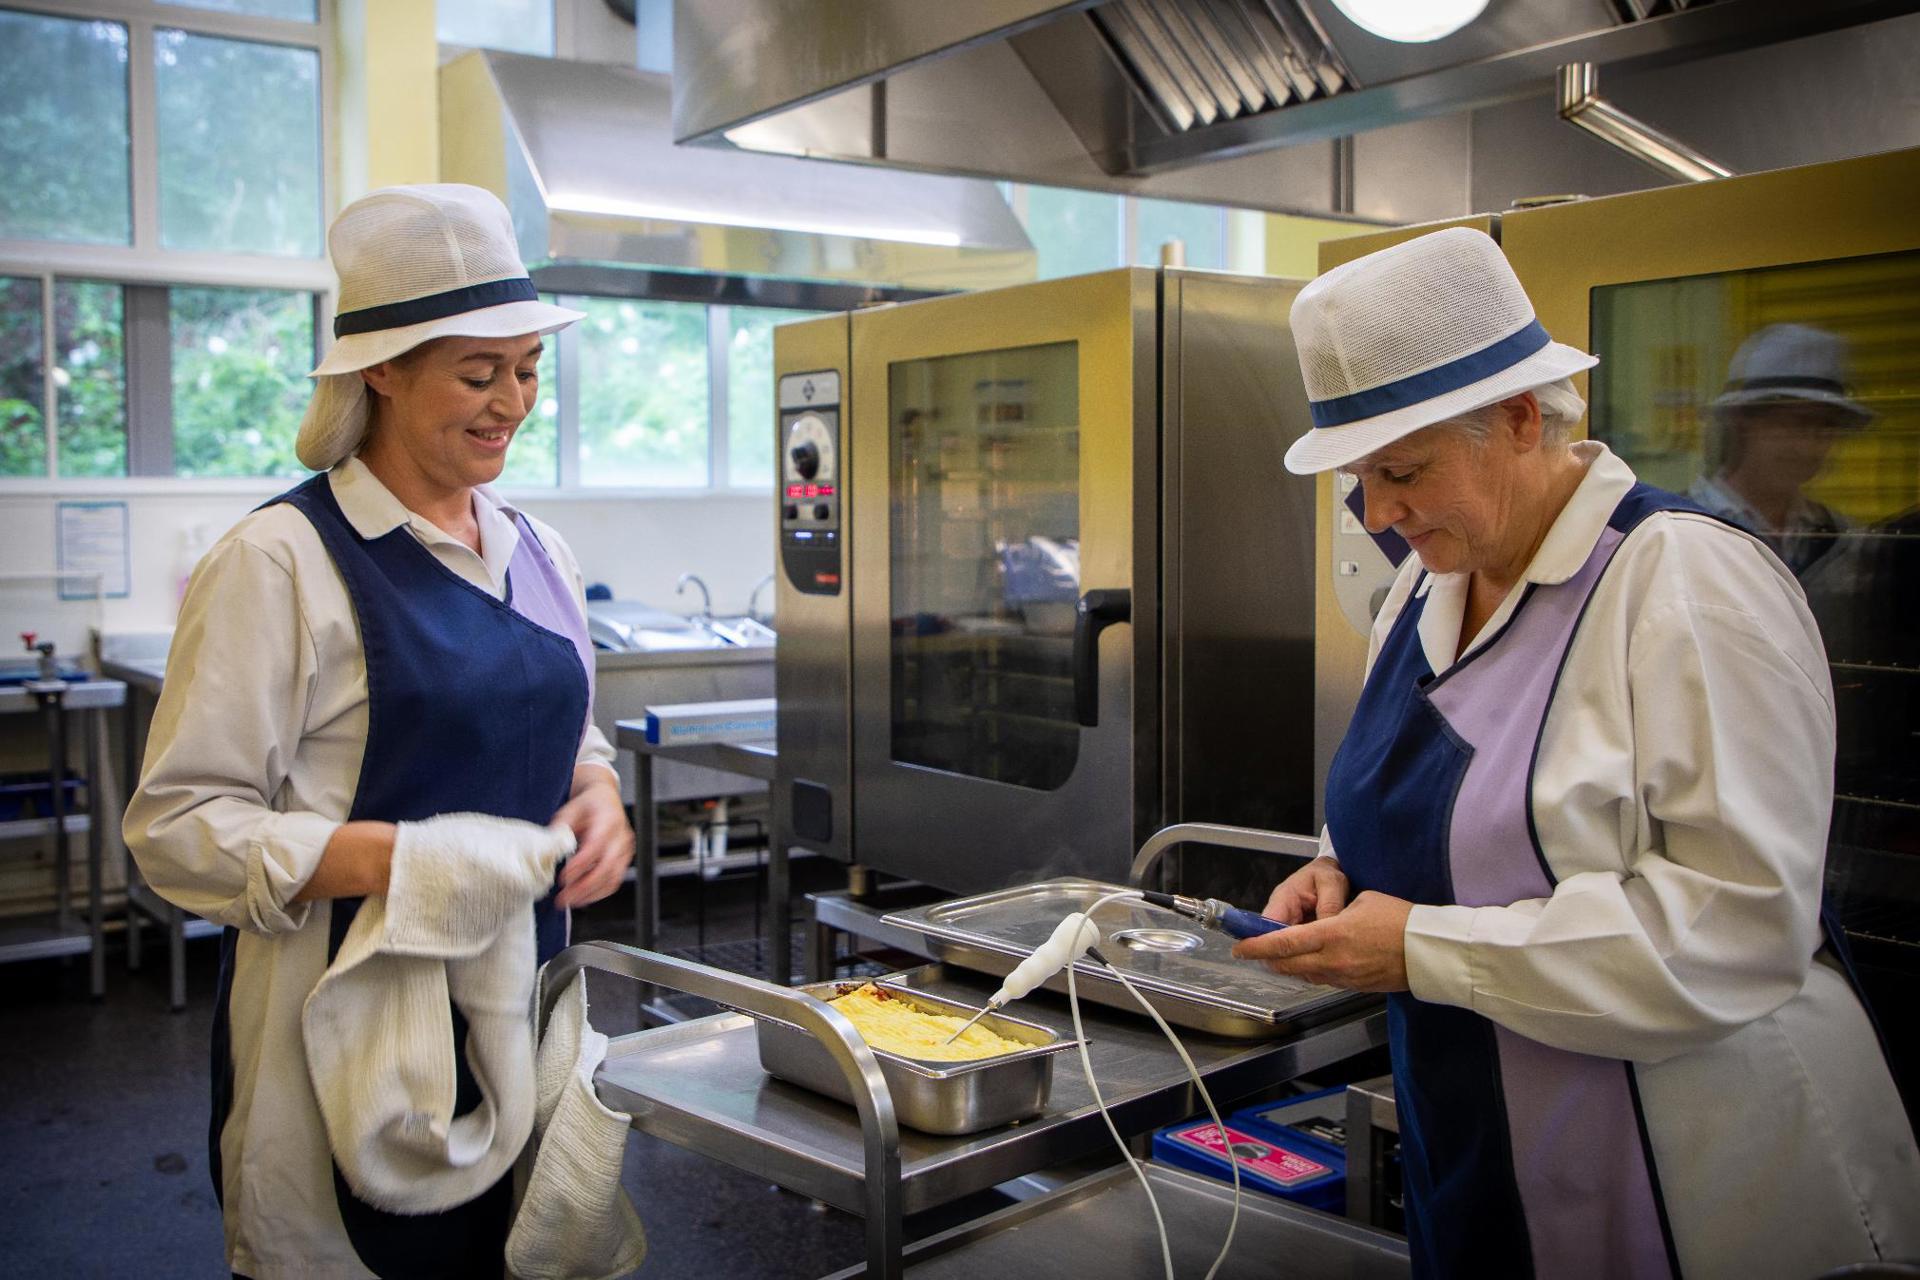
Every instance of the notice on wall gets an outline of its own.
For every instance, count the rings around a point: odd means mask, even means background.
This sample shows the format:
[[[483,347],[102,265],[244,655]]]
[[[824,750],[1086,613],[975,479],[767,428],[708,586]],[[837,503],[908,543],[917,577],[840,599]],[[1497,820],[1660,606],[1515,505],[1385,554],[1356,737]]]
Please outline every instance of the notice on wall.
[[[56,503],[57,566],[60,576],[61,599],[87,599],[97,595],[112,598],[126,598],[130,592],[129,509],[126,501],[63,501]]]

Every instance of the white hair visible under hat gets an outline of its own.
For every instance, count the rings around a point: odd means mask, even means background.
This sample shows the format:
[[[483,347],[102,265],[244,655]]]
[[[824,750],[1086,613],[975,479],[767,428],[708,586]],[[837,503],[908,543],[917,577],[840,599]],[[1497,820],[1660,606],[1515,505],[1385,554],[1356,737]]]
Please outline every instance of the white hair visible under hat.
[[[1297,475],[1343,467],[1413,432],[1562,379],[1598,364],[1596,357],[1551,340],[1498,246],[1484,232],[1448,227],[1335,267],[1303,288],[1292,305],[1291,324],[1315,426],[1287,449],[1286,466]]]
[[[303,466],[324,471],[352,454],[365,438],[370,412],[369,394],[358,372],[442,336],[509,337],[553,333],[584,317],[582,313],[542,302],[522,263],[509,212],[492,192],[464,184],[425,184],[377,189],[344,207],[329,229],[328,242],[339,283],[333,345],[310,375],[317,384],[299,428],[295,451]]]
[[[1795,402],[1809,403],[1834,409],[1852,426],[1861,426],[1873,418],[1873,412],[1851,397],[1848,373],[1848,353],[1846,339],[1828,331],[1794,323],[1778,323],[1756,330],[1741,343],[1729,364],[1726,388],[1712,403],[1716,412],[1746,406]]]

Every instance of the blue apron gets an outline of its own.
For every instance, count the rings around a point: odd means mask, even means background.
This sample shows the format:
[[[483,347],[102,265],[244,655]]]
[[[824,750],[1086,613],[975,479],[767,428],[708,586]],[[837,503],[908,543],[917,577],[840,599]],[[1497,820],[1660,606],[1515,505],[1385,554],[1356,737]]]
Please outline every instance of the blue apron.
[[[1554,1049],[1507,1031],[1476,1013],[1396,994],[1389,998],[1390,1039],[1400,1123],[1409,1237],[1416,1274],[1429,1276],[1668,1276],[1678,1271],[1631,1063]],[[1327,825],[1354,892],[1374,890],[1421,904],[1501,905],[1550,896],[1556,880],[1538,844],[1530,803],[1534,757],[1565,657],[1594,588],[1626,535],[1655,511],[1699,509],[1664,491],[1637,484],[1619,503],[1584,566],[1563,584],[1532,584],[1498,635],[1442,673],[1429,668],[1417,632],[1427,597],[1410,597],[1382,646],[1329,775]]]
[[[361,539],[340,509],[324,472],[280,497],[311,520],[341,573],[358,620],[367,664],[368,738],[349,820],[416,821],[451,812],[475,812],[545,824],[568,799],[578,750],[591,702],[591,648],[573,596],[525,521],[508,572],[508,600],[499,601],[447,569],[403,525],[375,539]],[[511,1212],[511,1173],[472,1202],[435,1215],[395,1215],[374,1208],[356,1197],[335,1166],[336,1198],[349,1239],[368,1270],[389,1280],[420,1280],[502,1274]],[[214,1035],[212,1166],[216,1194],[223,1190],[219,1143],[233,1093],[227,1020],[236,932],[228,929],[223,941]],[[566,945],[566,917],[549,895],[535,909],[538,960],[543,963]],[[465,1114],[482,1100],[464,1057],[465,1020],[450,1007],[458,1076],[455,1114]],[[331,964],[362,900],[334,900],[327,957]]]

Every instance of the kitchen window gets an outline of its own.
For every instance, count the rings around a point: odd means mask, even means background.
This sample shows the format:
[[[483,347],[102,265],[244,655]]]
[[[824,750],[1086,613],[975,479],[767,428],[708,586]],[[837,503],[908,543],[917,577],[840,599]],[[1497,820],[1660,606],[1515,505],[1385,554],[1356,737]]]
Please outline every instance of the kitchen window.
[[[333,283],[322,249],[325,192],[323,127],[333,32],[318,0],[62,0],[57,15],[0,7],[0,157],[9,175],[0,195],[0,477],[57,482],[176,476],[204,478],[300,475],[291,444],[308,395],[322,295]]]

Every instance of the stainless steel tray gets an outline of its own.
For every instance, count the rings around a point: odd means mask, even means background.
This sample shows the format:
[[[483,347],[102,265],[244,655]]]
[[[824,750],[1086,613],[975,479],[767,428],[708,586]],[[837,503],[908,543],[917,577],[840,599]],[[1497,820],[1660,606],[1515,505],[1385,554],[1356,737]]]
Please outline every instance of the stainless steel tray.
[[[873,1049],[900,1125],[939,1135],[968,1135],[1040,1113],[1050,1095],[1055,1054],[1078,1043],[1047,1028],[998,1013],[988,1014],[979,1024],[1001,1036],[1032,1047],[1016,1052],[967,1062],[927,1062]],[[775,1077],[848,1103],[853,1101],[845,1074],[813,1034],[768,1015],[755,1014],[757,1044],[762,1068]],[[884,981],[877,983],[915,1010],[970,1017],[980,1008]],[[826,1002],[864,985],[857,981],[831,981],[800,986],[796,989]]]
[[[1248,1039],[1279,1037],[1372,998],[1272,973],[1263,966],[1231,957],[1232,939],[1167,910],[1126,899],[1103,905],[1093,919],[1103,935],[1100,950],[1170,1023],[1226,1037]],[[889,915],[882,922],[923,934],[937,959],[1001,977],[1049,938],[1065,914],[1086,909],[1104,895],[1126,887],[1076,878],[1063,878],[929,905]],[[1102,967],[1084,958],[1075,965],[1077,985],[1085,999],[1115,1008],[1138,1010],[1137,1001]],[[1065,972],[1046,983],[1047,990],[1066,991]]]

